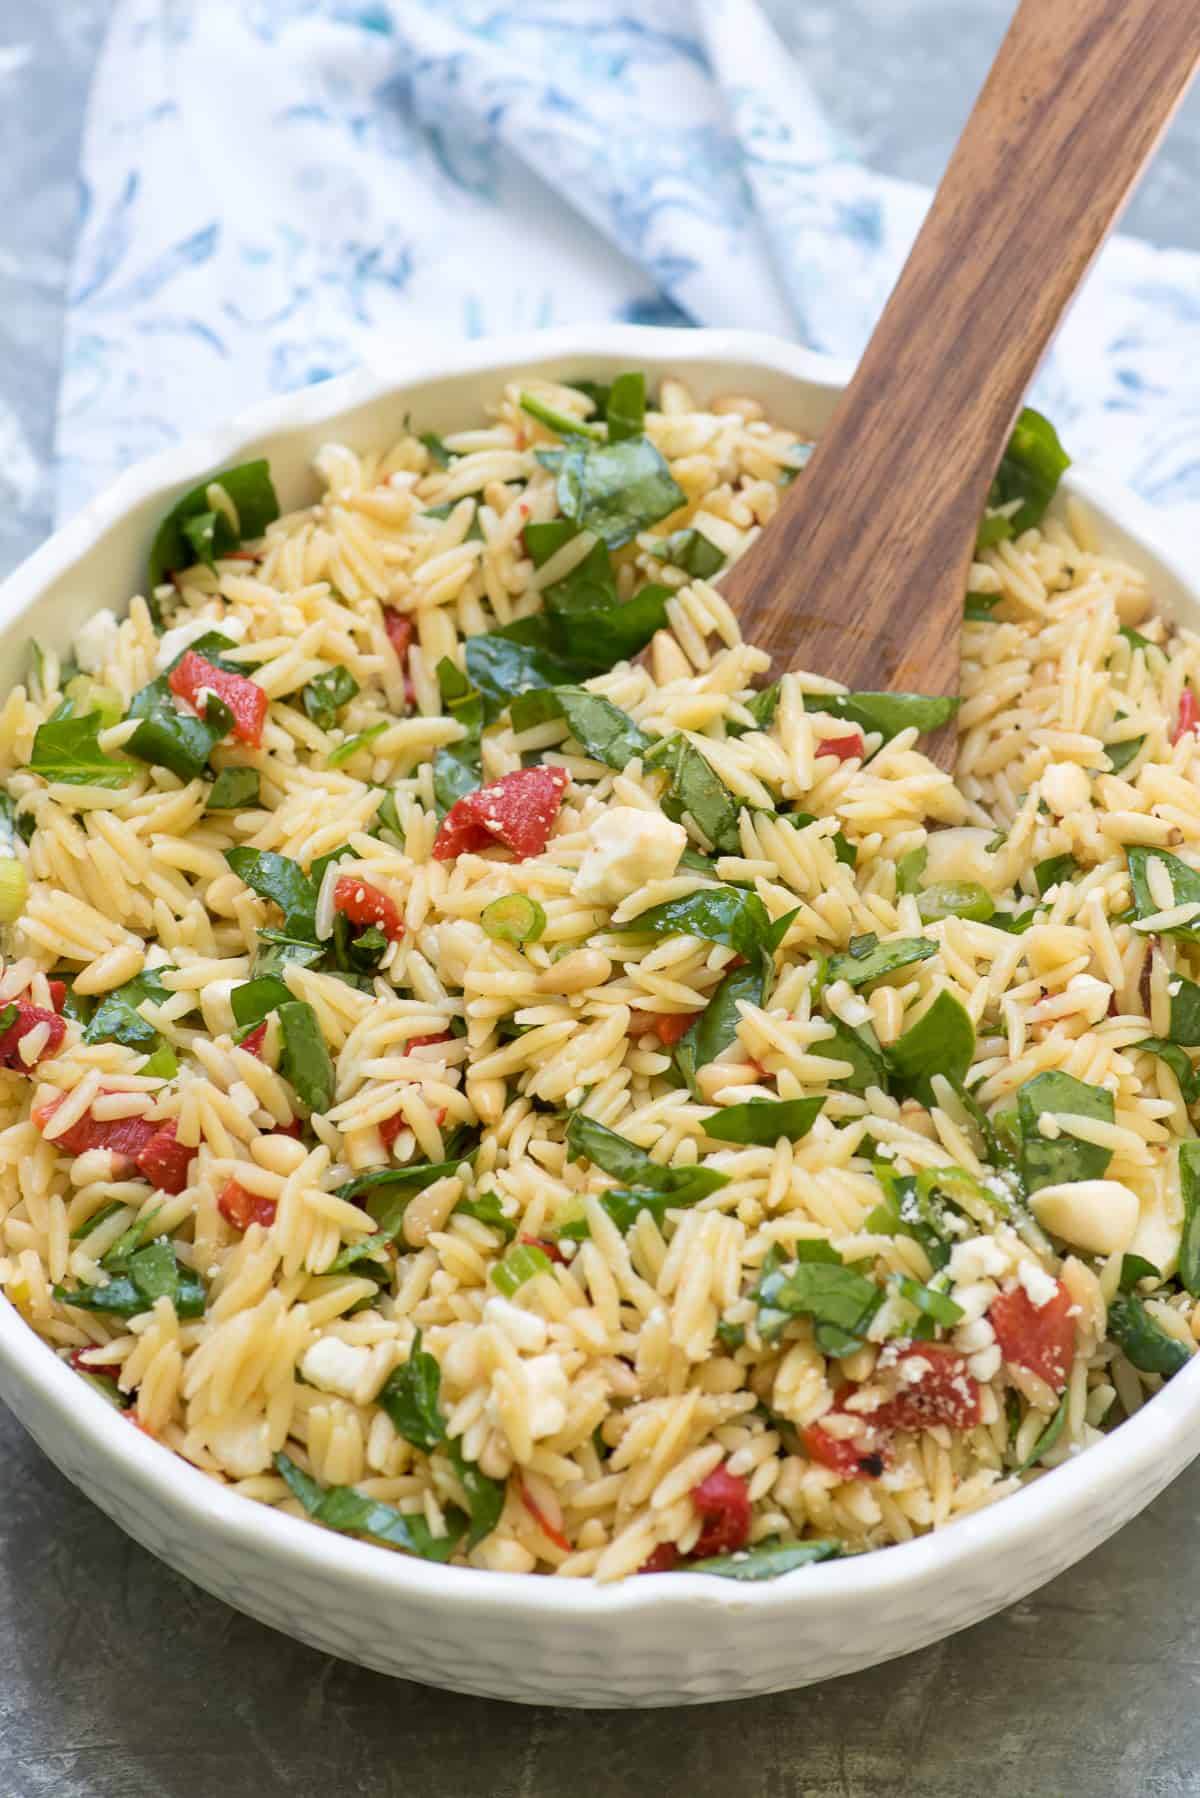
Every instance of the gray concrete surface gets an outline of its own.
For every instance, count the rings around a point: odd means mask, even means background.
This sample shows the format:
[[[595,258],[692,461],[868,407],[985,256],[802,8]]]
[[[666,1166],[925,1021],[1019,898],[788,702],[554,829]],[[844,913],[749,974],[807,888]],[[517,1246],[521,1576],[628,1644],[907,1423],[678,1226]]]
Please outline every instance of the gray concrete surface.
[[[312,1653],[212,1601],[147,1557],[55,1473],[7,1413],[0,1419],[0,1798],[412,1798],[626,1798],[641,1792],[769,1798],[1187,1798],[1200,1792],[1200,1521],[1200,1470],[1185,1477],[1102,1551],[1029,1601],[953,1640],[882,1669],[804,1692],[724,1708],[614,1715],[516,1709],[392,1682]],[[62,301],[75,214],[74,182],[82,104],[108,0],[0,0],[0,573],[44,536],[50,522],[45,469],[57,375]],[[1006,0],[773,0],[773,8],[838,120],[876,165],[919,180],[935,179],[1009,13]],[[1157,240],[1200,247],[1200,95],[1193,95],[1134,204],[1127,226]]]

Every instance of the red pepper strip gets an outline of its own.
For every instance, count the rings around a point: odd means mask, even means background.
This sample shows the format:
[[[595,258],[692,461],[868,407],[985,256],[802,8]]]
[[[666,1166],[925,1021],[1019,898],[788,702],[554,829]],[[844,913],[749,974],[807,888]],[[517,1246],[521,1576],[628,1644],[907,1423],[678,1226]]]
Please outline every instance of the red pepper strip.
[[[453,1033],[445,1030],[445,1032],[423,1035],[410,1038],[405,1047],[407,1051],[423,1046],[432,1046],[453,1040]]]
[[[633,1010],[630,1019],[630,1034],[636,1036],[652,1032],[663,1046],[675,1046],[683,1037],[701,1013],[649,1013]]]
[[[133,1164],[160,1128],[140,1117],[97,1121],[89,1112],[53,1139],[55,1148],[74,1157],[94,1148],[103,1148]],[[65,1095],[33,1110],[33,1121],[43,1133],[46,1124],[63,1102]]]
[[[550,836],[569,778],[563,769],[537,766],[519,769],[459,799],[445,816],[432,849],[435,859],[449,860],[464,852],[485,849],[498,842],[522,860],[542,852]]]
[[[16,1005],[17,1017],[0,1036],[0,1066],[20,1073],[29,1073],[34,1066],[55,1054],[63,1042],[66,1032],[64,1020],[56,1012],[35,1006],[22,999],[10,1002]],[[47,1039],[35,1062],[28,1067],[20,1055],[19,1046],[23,1038],[42,1024],[48,1025]]]
[[[377,888],[355,876],[346,875],[339,878],[334,889],[334,908],[356,927],[378,925],[390,940],[397,941],[404,935],[404,926],[399,911],[391,899]]]
[[[1181,737],[1189,732],[1196,733],[1200,724],[1200,710],[1196,695],[1190,686],[1186,686],[1181,693],[1177,725],[1172,737],[1172,745],[1177,744]]]
[[[901,1383],[895,1396],[868,1414],[867,1421],[876,1427],[918,1431],[940,1423],[959,1430],[974,1427],[981,1419],[980,1387],[968,1372],[966,1358],[948,1344],[933,1342],[913,1342],[899,1345],[882,1355],[880,1365],[889,1360],[896,1368]]]
[[[861,732],[856,731],[851,734],[835,738],[822,739],[816,746],[816,757],[833,756],[841,762],[864,755],[865,741]]]
[[[663,1542],[656,1547],[637,1570],[641,1574],[669,1572],[675,1570],[680,1560],[679,1550],[673,1542]]]
[[[692,1502],[704,1521],[692,1554],[698,1559],[735,1551],[744,1547],[748,1541],[751,1521],[751,1506],[748,1483],[744,1478],[730,1474],[724,1466],[719,1466],[691,1491]]]
[[[523,1482],[519,1482],[522,1501],[544,1534],[565,1553],[570,1553],[570,1544],[564,1533],[549,1521],[535,1501]]]
[[[890,1458],[886,1444],[879,1440],[879,1447],[871,1448],[853,1439],[834,1436],[818,1423],[806,1427],[801,1433],[805,1450],[811,1459],[829,1468],[845,1480],[881,1477]],[[878,1439],[873,1426],[863,1423],[868,1437]]]
[[[268,1228],[274,1222],[277,1210],[276,1201],[249,1192],[232,1178],[224,1186],[218,1200],[218,1211],[233,1228],[243,1232],[256,1222]]]
[[[389,606],[384,606],[383,613],[385,630],[391,644],[399,660],[404,663],[411,645],[413,634],[413,620],[411,615],[403,613]]]
[[[252,1055],[261,1060],[269,1020],[264,1019],[242,1039],[238,1046]]]
[[[64,981],[52,978],[47,981],[53,1010],[58,1013],[62,1012],[66,1001],[67,987]]]
[[[168,683],[172,691],[193,706],[198,713],[204,713],[198,695],[205,690],[212,691],[228,706],[233,716],[233,734],[252,747],[261,747],[262,730],[269,704],[268,694],[248,677],[218,667],[196,652],[189,649],[168,676]]]
[[[169,1120],[158,1128],[135,1158],[138,1169],[153,1186],[169,1194],[177,1194],[186,1188],[189,1164],[198,1151],[177,1141],[177,1125],[175,1120]]]
[[[1018,1284],[1010,1291],[1000,1293],[991,1305],[988,1315],[998,1344],[1005,1361],[1034,1373],[1056,1392],[1063,1391],[1069,1377],[1075,1349],[1075,1327],[1072,1297],[1063,1282],[1057,1281],[1054,1295],[1040,1306],[1034,1304],[1024,1287]]]

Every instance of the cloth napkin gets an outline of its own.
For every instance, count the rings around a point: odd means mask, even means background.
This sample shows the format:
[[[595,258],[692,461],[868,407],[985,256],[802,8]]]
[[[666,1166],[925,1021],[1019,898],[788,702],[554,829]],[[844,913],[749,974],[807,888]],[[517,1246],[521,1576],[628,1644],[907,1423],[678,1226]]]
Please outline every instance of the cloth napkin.
[[[85,214],[71,293],[58,429],[57,504],[62,517],[131,461],[257,398],[337,374],[397,347],[560,323],[609,319],[766,329],[844,357],[859,353],[920,222],[928,192],[860,166],[831,130],[803,72],[752,0],[304,0],[118,0],[93,92],[84,156]],[[1034,391],[1076,458],[1097,462],[1173,513],[1200,546],[1200,256],[1118,237],[1108,245],[1056,343]]]

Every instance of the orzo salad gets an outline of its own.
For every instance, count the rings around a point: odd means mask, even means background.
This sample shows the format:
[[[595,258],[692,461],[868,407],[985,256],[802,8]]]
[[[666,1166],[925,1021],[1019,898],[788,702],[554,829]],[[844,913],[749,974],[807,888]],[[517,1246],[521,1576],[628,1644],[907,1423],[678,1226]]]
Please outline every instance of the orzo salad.
[[[30,1325],[132,1426],[246,1496],[412,1555],[488,1569],[601,1579],[684,1569],[755,1580],[907,1539],[1005,1496],[1100,1439],[1187,1362],[1200,1334],[1200,1068],[1200,644],[1162,622],[1140,572],[1099,552],[1071,506],[1048,508],[1066,460],[1046,420],[1024,412],[998,475],[965,597],[962,702],[846,692],[825,674],[769,673],[719,593],[720,575],[768,522],[809,446],[737,393],[702,407],[682,383],[626,374],[606,383],[528,381],[444,437],[405,419],[392,446],[321,451],[315,503],[282,516],[266,462],[217,471],[176,502],[155,538],[142,594],[84,619],[73,648],[32,645],[28,678],[3,705],[0,873],[0,1286]],[[922,754],[921,737],[957,710],[960,759],[953,779]]]

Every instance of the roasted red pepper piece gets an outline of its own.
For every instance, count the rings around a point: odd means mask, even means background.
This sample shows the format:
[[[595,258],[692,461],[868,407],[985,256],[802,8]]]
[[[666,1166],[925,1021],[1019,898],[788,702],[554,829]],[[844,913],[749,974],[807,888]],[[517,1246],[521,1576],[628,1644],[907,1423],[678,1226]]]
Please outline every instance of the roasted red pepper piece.
[[[1075,1327],[1072,1297],[1063,1282],[1057,1281],[1054,1295],[1040,1306],[1034,1304],[1024,1287],[1018,1284],[1010,1291],[1000,1293],[991,1305],[988,1315],[1004,1360],[1012,1365],[1026,1369],[1039,1377],[1056,1392],[1062,1392],[1069,1377],[1075,1349]]]
[[[191,705],[202,716],[204,707],[197,697],[203,690],[212,691],[228,706],[233,716],[233,734],[252,747],[260,747],[269,701],[266,692],[246,676],[219,667],[194,651],[188,650],[168,676],[168,683],[172,691]]]
[[[679,1550],[674,1543],[664,1542],[656,1547],[638,1569],[640,1574],[669,1572],[675,1570],[680,1562]]]
[[[880,1478],[887,1466],[890,1458],[886,1445],[871,1425],[865,1425],[863,1436],[856,1438],[846,1438],[834,1435],[817,1423],[805,1428],[800,1434],[808,1457],[835,1471],[843,1480]]]
[[[568,1265],[567,1258],[557,1243],[549,1239],[539,1238],[532,1235],[522,1234],[519,1238],[520,1243],[538,1247],[552,1262],[562,1265]]]
[[[751,1506],[748,1483],[743,1477],[730,1474],[723,1465],[716,1468],[691,1491],[691,1499],[703,1521],[703,1527],[691,1554],[698,1559],[736,1551],[744,1547],[748,1541],[751,1521]]]
[[[1200,711],[1196,695],[1189,685],[1181,692],[1177,725],[1172,736],[1172,744],[1176,744],[1188,732],[1196,733],[1200,724]]]
[[[865,745],[862,733],[856,731],[844,736],[819,740],[816,749],[816,757],[831,756],[842,761],[863,756]]]
[[[384,606],[383,613],[385,630],[391,644],[399,660],[404,663],[411,645],[413,634],[413,620],[411,615],[402,613],[390,606]]]
[[[263,1047],[268,1027],[268,1020],[264,1019],[241,1040],[240,1047],[257,1058],[262,1059]]]
[[[404,934],[404,925],[397,907],[387,895],[357,876],[346,875],[339,877],[334,890],[334,908],[358,929],[376,924],[391,941],[399,940]]]
[[[446,860],[468,851],[487,849],[497,842],[511,850],[519,861],[543,852],[551,833],[569,778],[563,769],[538,766],[515,771],[459,799],[446,815],[433,846],[434,858]]]
[[[16,1006],[17,1017],[0,1036],[0,1066],[26,1074],[39,1062],[53,1056],[62,1044],[66,1033],[65,1022],[57,1012],[35,1006],[22,999],[8,1002]],[[43,1023],[48,1026],[47,1039],[35,1062],[27,1066],[20,1053],[19,1046],[23,1038]],[[0,1012],[7,1007],[0,1005]]]
[[[169,1194],[177,1194],[186,1188],[189,1164],[198,1151],[177,1141],[177,1125],[175,1120],[169,1120],[156,1130],[135,1158],[138,1169],[153,1186]]]
[[[109,1149],[115,1156],[136,1164],[138,1157],[158,1131],[159,1126],[139,1117],[97,1121],[89,1112],[53,1139],[55,1147],[75,1157],[93,1148]],[[33,1110],[33,1121],[43,1133],[46,1124],[62,1104],[65,1095]]]
[[[234,1179],[226,1182],[218,1199],[218,1211],[233,1228],[243,1232],[256,1223],[268,1228],[274,1221],[277,1209],[276,1201],[249,1192]]]
[[[633,1010],[630,1019],[630,1034],[636,1036],[652,1032],[663,1046],[675,1046],[691,1027],[700,1013],[650,1013]]]
[[[867,1415],[867,1421],[878,1428],[917,1431],[942,1423],[954,1429],[968,1429],[981,1422],[980,1388],[968,1371],[966,1358],[948,1344],[933,1342],[911,1342],[883,1352],[879,1367],[894,1366],[900,1384],[895,1395]]]

